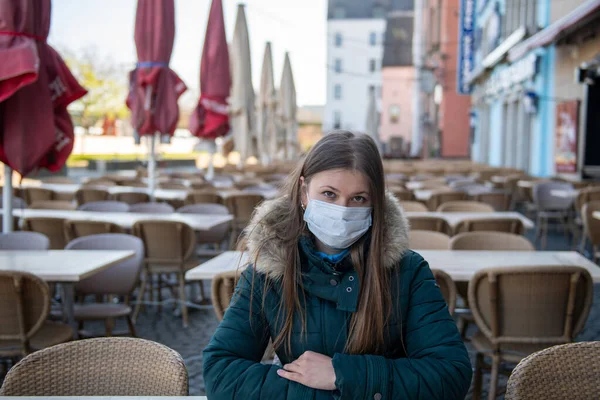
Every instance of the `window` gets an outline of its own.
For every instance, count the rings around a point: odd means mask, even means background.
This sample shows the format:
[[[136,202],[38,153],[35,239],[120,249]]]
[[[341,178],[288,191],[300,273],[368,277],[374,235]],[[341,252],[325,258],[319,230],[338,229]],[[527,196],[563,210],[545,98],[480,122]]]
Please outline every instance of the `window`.
[[[341,73],[342,71],[342,60],[340,59],[335,59],[334,69],[336,73]]]
[[[346,16],[346,11],[344,7],[342,7],[338,6],[334,8],[333,17],[335,19],[344,19]]]
[[[376,46],[377,44],[377,34],[375,32],[371,32],[369,36],[369,42],[371,46]]]
[[[334,114],[334,129],[341,129],[341,112],[339,111],[335,111]]]
[[[375,6],[373,9],[373,18],[385,18],[385,9],[381,6]]]
[[[335,47],[339,47],[338,48],[342,46],[343,40],[342,34],[338,32],[338,33],[335,34]]]
[[[369,96],[373,94],[375,94],[375,85],[369,85],[368,90],[368,96]]]
[[[342,97],[342,87],[340,84],[336,84],[334,87],[334,97],[336,100],[340,100]]]
[[[389,108],[390,123],[395,124],[399,123],[400,115],[400,107],[395,104],[391,104]]]
[[[375,73],[377,68],[377,61],[375,59],[371,59],[369,62],[369,70],[371,73]]]

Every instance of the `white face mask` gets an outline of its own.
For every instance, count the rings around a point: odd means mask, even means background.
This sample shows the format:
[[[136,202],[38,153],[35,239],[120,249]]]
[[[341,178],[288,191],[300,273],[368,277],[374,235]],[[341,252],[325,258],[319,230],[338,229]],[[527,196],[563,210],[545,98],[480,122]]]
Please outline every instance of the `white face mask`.
[[[372,221],[372,207],[345,207],[317,200],[309,200],[309,202],[304,213],[304,219],[307,223],[309,229],[315,236],[321,242],[332,249],[341,250],[348,248],[357,241],[367,232],[371,225]]]

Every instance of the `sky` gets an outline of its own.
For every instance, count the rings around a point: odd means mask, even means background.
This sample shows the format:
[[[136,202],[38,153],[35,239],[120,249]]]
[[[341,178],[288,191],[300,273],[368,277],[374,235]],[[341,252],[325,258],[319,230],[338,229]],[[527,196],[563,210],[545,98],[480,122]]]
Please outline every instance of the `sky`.
[[[327,0],[249,0],[245,2],[251,48],[253,81],[255,88],[259,87],[263,55],[266,41],[272,42],[273,58],[276,84],[279,85],[285,52],[289,50],[296,84],[299,105],[323,105],[326,100],[326,16]],[[133,40],[136,5],[136,0],[53,0],[51,30],[48,42],[59,50],[64,49],[76,53],[92,46],[102,59],[108,57],[117,65],[133,67],[136,61],[135,45]],[[178,73],[196,96],[199,90],[199,65],[210,5],[210,0],[176,0],[176,34],[171,68]],[[231,41],[239,1],[223,0],[227,38]]]

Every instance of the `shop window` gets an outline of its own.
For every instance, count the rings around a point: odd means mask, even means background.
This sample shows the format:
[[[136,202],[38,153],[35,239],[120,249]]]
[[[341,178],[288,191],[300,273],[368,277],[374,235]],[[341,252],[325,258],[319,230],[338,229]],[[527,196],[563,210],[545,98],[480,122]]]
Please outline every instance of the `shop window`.
[[[335,72],[338,73],[342,73],[342,60],[340,59],[335,59],[334,68]]]
[[[333,18],[336,19],[342,19],[346,18],[346,11],[344,7],[343,7],[338,6],[334,8],[333,14]]]
[[[369,62],[369,70],[371,73],[375,73],[377,69],[377,61],[375,59],[371,59]]]
[[[395,104],[391,104],[389,108],[390,124],[395,124],[399,123],[400,117],[400,107]]]
[[[340,48],[338,47],[342,47],[343,42],[343,38],[341,32],[340,34],[339,32],[335,34],[335,47]]]
[[[337,100],[341,100],[342,98],[342,87],[340,84],[336,84],[334,87],[334,98]]]
[[[370,46],[376,46],[377,44],[377,34],[375,32],[371,32],[369,35],[369,42]]]
[[[335,111],[334,114],[334,129],[341,129],[341,112],[339,111]]]

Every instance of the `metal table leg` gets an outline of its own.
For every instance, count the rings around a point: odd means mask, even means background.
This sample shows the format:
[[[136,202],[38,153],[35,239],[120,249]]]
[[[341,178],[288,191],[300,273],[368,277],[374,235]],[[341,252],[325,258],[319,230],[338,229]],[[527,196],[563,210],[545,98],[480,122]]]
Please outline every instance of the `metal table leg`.
[[[75,320],[74,315],[74,303],[75,299],[74,290],[74,283],[62,283],[61,285],[63,297],[63,311],[65,319],[65,322],[69,324],[73,328],[74,332],[74,339],[78,339],[78,326]]]

